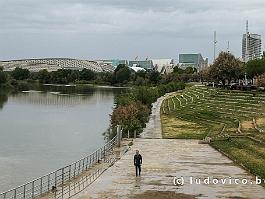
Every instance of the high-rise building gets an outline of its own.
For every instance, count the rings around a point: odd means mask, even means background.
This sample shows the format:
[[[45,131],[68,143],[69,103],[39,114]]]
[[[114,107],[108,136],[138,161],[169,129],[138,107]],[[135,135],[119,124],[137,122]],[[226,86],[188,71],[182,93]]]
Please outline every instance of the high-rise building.
[[[247,33],[248,34],[243,34],[242,43],[242,60],[246,62],[250,60],[257,59],[261,58],[261,45],[262,47],[261,39],[261,35],[257,34],[253,34]],[[247,37],[246,39],[246,35],[248,35]]]

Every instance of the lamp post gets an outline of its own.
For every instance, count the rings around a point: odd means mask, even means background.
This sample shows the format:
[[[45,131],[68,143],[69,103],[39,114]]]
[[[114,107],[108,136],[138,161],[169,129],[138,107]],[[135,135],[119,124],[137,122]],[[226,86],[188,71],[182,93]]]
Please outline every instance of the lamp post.
[[[246,71],[245,74],[245,85],[247,85],[247,80]]]

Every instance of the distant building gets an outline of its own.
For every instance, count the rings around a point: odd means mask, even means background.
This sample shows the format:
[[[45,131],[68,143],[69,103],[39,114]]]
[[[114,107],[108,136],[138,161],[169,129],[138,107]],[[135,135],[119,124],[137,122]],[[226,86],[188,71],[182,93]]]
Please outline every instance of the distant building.
[[[60,69],[65,69],[78,70],[89,69],[93,71],[98,72],[113,71],[111,68],[100,64],[96,61],[82,60],[67,58],[43,58],[39,59],[28,59],[16,60],[0,61],[0,66],[2,66],[5,71],[11,71],[15,69],[17,67],[21,68],[26,69],[33,72],[37,72],[41,70],[45,69],[49,71],[56,71]]]
[[[140,67],[134,66],[133,66],[129,68],[135,72],[144,71],[147,71],[145,69]]]
[[[128,64],[129,67],[138,67],[142,68],[146,70],[153,70],[154,68],[152,60],[148,60],[142,61],[135,60],[133,61],[129,61]]]
[[[114,59],[113,61],[112,59],[112,64],[115,68],[116,67],[121,64],[128,66],[128,62],[129,61],[125,60]]]
[[[179,66],[182,68],[192,67],[197,69],[199,71],[208,66],[208,58],[206,58],[204,59],[200,53],[196,54],[179,54]]]
[[[174,60],[172,59],[152,59],[153,65],[155,70],[163,74],[165,73],[169,73],[173,72],[173,70]]]
[[[248,32],[248,36],[246,39],[246,34],[243,34],[242,41],[242,60],[246,62],[250,60],[257,59],[261,58],[261,52],[262,54],[261,48],[262,44],[261,39],[261,35],[257,34],[249,34]],[[247,49],[246,47],[247,45]]]
[[[128,65],[128,61],[126,60],[112,59],[108,60],[98,60],[96,61],[102,65],[109,66],[110,68],[110,66],[114,68],[114,69],[120,64]]]

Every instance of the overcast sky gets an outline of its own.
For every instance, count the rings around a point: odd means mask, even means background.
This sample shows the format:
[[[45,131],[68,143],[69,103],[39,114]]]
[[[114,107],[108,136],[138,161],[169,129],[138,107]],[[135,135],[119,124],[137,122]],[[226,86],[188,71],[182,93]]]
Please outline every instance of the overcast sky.
[[[151,58],[170,58],[177,59],[179,53],[195,53],[200,52],[205,57],[213,58],[213,31],[217,30],[217,51],[226,50],[228,39],[230,43],[230,49],[237,57],[241,57],[241,39],[245,29],[245,22],[248,18],[250,32],[265,35],[265,0],[259,0],[144,0],[0,0],[0,60],[27,58],[56,57],[66,57],[88,59],[108,59],[112,58],[127,59],[132,59],[138,55],[140,59]]]

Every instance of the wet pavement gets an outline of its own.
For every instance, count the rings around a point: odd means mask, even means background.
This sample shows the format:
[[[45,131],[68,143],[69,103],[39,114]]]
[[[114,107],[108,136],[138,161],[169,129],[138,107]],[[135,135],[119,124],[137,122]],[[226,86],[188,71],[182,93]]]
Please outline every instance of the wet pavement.
[[[173,94],[174,94],[174,92],[172,93],[168,93],[163,96],[159,97],[156,102],[152,104],[152,111],[150,116],[149,117],[149,121],[146,125],[145,129],[143,131],[140,136],[142,138],[154,139],[155,138],[162,138],[161,117],[160,119],[160,110],[163,100]]]
[[[77,198],[135,198],[139,195],[148,193],[152,194],[166,191],[166,192],[176,194],[173,198],[178,198],[177,194],[186,194],[184,195],[188,198],[243,198],[258,199],[265,198],[265,189],[261,186],[255,184],[255,178],[244,170],[236,165],[229,159],[208,145],[198,144],[197,140],[177,140],[155,139],[136,139],[130,149],[122,158],[106,171],[91,185],[82,192],[74,197]],[[133,155],[138,148],[143,157],[142,173],[142,177],[135,177],[135,169],[133,163]],[[190,181],[190,177],[203,180],[210,176],[210,184],[195,184],[195,179],[191,185]],[[251,180],[252,184],[245,185],[241,183],[239,184],[229,183],[228,179],[237,179],[241,180],[246,179]],[[173,181],[175,177],[180,178],[184,177],[184,185],[174,185]],[[219,178],[219,184],[213,184],[217,181],[212,181],[212,178]],[[226,183],[222,185],[221,179],[227,179]]]

